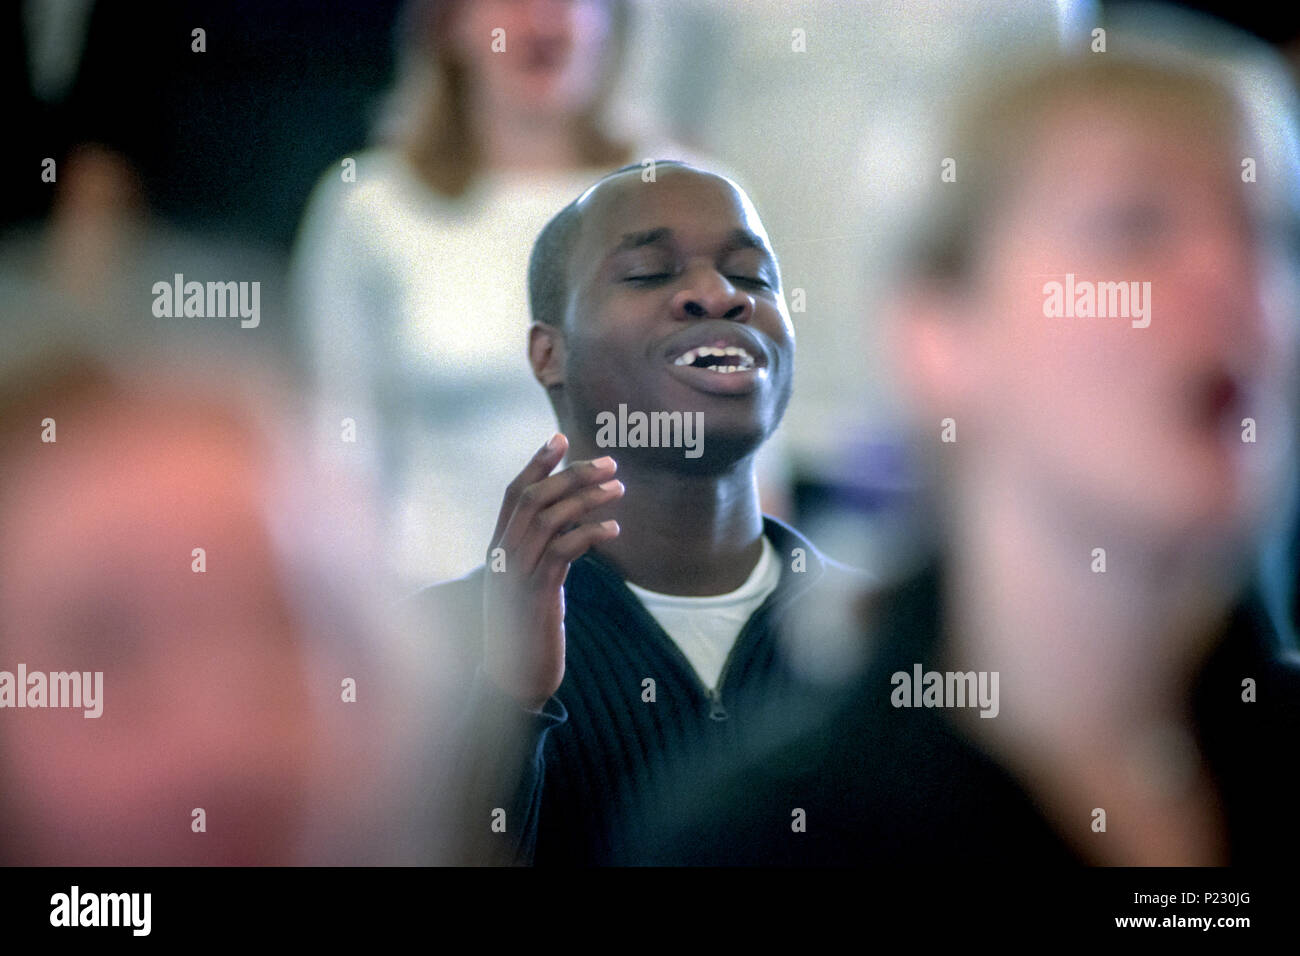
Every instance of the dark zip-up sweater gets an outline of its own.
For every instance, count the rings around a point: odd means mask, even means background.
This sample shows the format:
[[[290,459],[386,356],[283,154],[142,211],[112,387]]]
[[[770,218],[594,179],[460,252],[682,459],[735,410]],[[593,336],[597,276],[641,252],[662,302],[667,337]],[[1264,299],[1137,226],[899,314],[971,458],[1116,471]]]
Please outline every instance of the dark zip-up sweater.
[[[943,658],[941,570],[934,565],[875,598],[873,659],[837,709],[820,725],[735,765],[692,768],[636,811],[642,820],[637,839],[615,862],[660,865],[716,865],[954,867],[971,864],[1030,872],[1082,863],[1016,776],[970,740],[944,708],[897,708],[892,701],[892,673],[939,669]],[[1293,754],[1300,731],[1300,659],[1288,645],[1254,590],[1236,608],[1217,647],[1202,668],[1191,701],[1197,740],[1221,800],[1232,864],[1293,866],[1300,847]],[[1257,699],[1243,699],[1243,679],[1255,680]],[[1086,816],[1077,825],[1091,839],[1101,840]],[[791,824],[793,807],[803,812],[803,826],[796,830]]]
[[[744,625],[723,667],[716,692],[704,686],[689,662],[611,565],[593,554],[573,562],[565,582],[566,671],[561,687],[538,714],[528,712],[482,677],[481,670],[483,567],[460,579],[427,589],[417,597],[427,621],[445,637],[467,639],[460,666],[473,675],[463,709],[467,720],[452,751],[458,770],[457,824],[472,838],[461,850],[461,861],[580,865],[606,863],[627,841],[628,808],[684,765],[711,758],[734,760],[756,744],[782,739],[821,715],[836,686],[809,677],[791,648],[832,624],[847,621],[867,579],[860,573],[823,556],[799,533],[772,518],[765,518],[765,531],[783,565],[779,585]]]

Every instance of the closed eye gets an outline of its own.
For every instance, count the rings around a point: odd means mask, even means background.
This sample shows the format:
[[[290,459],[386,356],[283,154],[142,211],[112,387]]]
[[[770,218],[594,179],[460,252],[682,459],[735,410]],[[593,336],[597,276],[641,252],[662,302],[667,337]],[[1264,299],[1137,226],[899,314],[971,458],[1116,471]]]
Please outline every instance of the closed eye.
[[[771,287],[769,283],[762,279],[757,277],[743,276],[727,276],[728,280],[754,286],[765,289],[770,289]]]
[[[624,277],[624,281],[628,282],[643,283],[650,283],[662,281],[672,278],[670,273],[653,273],[649,274],[628,276]]]

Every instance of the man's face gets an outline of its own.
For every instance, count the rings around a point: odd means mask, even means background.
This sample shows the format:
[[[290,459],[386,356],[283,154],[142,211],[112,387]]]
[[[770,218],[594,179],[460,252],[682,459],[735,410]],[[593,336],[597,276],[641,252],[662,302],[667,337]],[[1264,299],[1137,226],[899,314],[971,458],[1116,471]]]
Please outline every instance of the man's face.
[[[604,182],[583,200],[583,225],[569,262],[569,305],[565,322],[565,401],[579,433],[595,433],[597,415],[626,403],[628,411],[701,413],[705,442],[701,463],[706,470],[729,465],[755,449],[775,430],[789,400],[793,377],[794,336],[770,243],[752,204],[735,186],[720,177],[680,167],[660,167],[655,182],[644,182],[636,170]],[[684,461],[679,450],[663,460]]]

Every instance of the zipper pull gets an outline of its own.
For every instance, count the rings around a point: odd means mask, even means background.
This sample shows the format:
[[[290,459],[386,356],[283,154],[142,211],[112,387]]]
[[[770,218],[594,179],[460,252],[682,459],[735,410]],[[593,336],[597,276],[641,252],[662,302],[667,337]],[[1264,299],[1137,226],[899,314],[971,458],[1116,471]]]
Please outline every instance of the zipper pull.
[[[723,721],[728,719],[728,714],[722,703],[720,692],[716,689],[709,689],[707,694],[710,704],[710,711],[709,715],[710,719],[717,721]]]

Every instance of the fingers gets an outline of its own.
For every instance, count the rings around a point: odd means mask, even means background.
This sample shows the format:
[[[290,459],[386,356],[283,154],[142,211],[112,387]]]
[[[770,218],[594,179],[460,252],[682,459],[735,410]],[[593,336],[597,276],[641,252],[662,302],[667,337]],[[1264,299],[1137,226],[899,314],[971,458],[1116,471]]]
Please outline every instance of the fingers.
[[[542,553],[537,572],[543,578],[545,587],[561,587],[570,564],[593,547],[616,537],[621,532],[618,523],[611,519],[602,522],[584,524],[552,538]]]
[[[525,489],[547,477],[562,459],[568,447],[567,437],[560,433],[556,433],[536,452],[531,460],[507,488],[492,539],[491,549],[497,547],[516,508],[520,497]]]
[[[546,532],[547,528],[536,523],[537,516],[561,500],[612,478],[617,466],[612,458],[605,457],[591,461],[579,461],[556,474],[527,486],[518,494],[516,507],[505,528],[499,544],[509,552],[520,548],[526,536]],[[580,514],[590,509],[584,508]]]
[[[554,504],[535,514],[528,529],[521,539],[517,554],[519,566],[530,572],[540,560],[544,551],[555,537],[567,531],[592,510],[621,498],[625,490],[623,484],[617,480],[611,479],[594,486],[583,487],[561,498]]]

